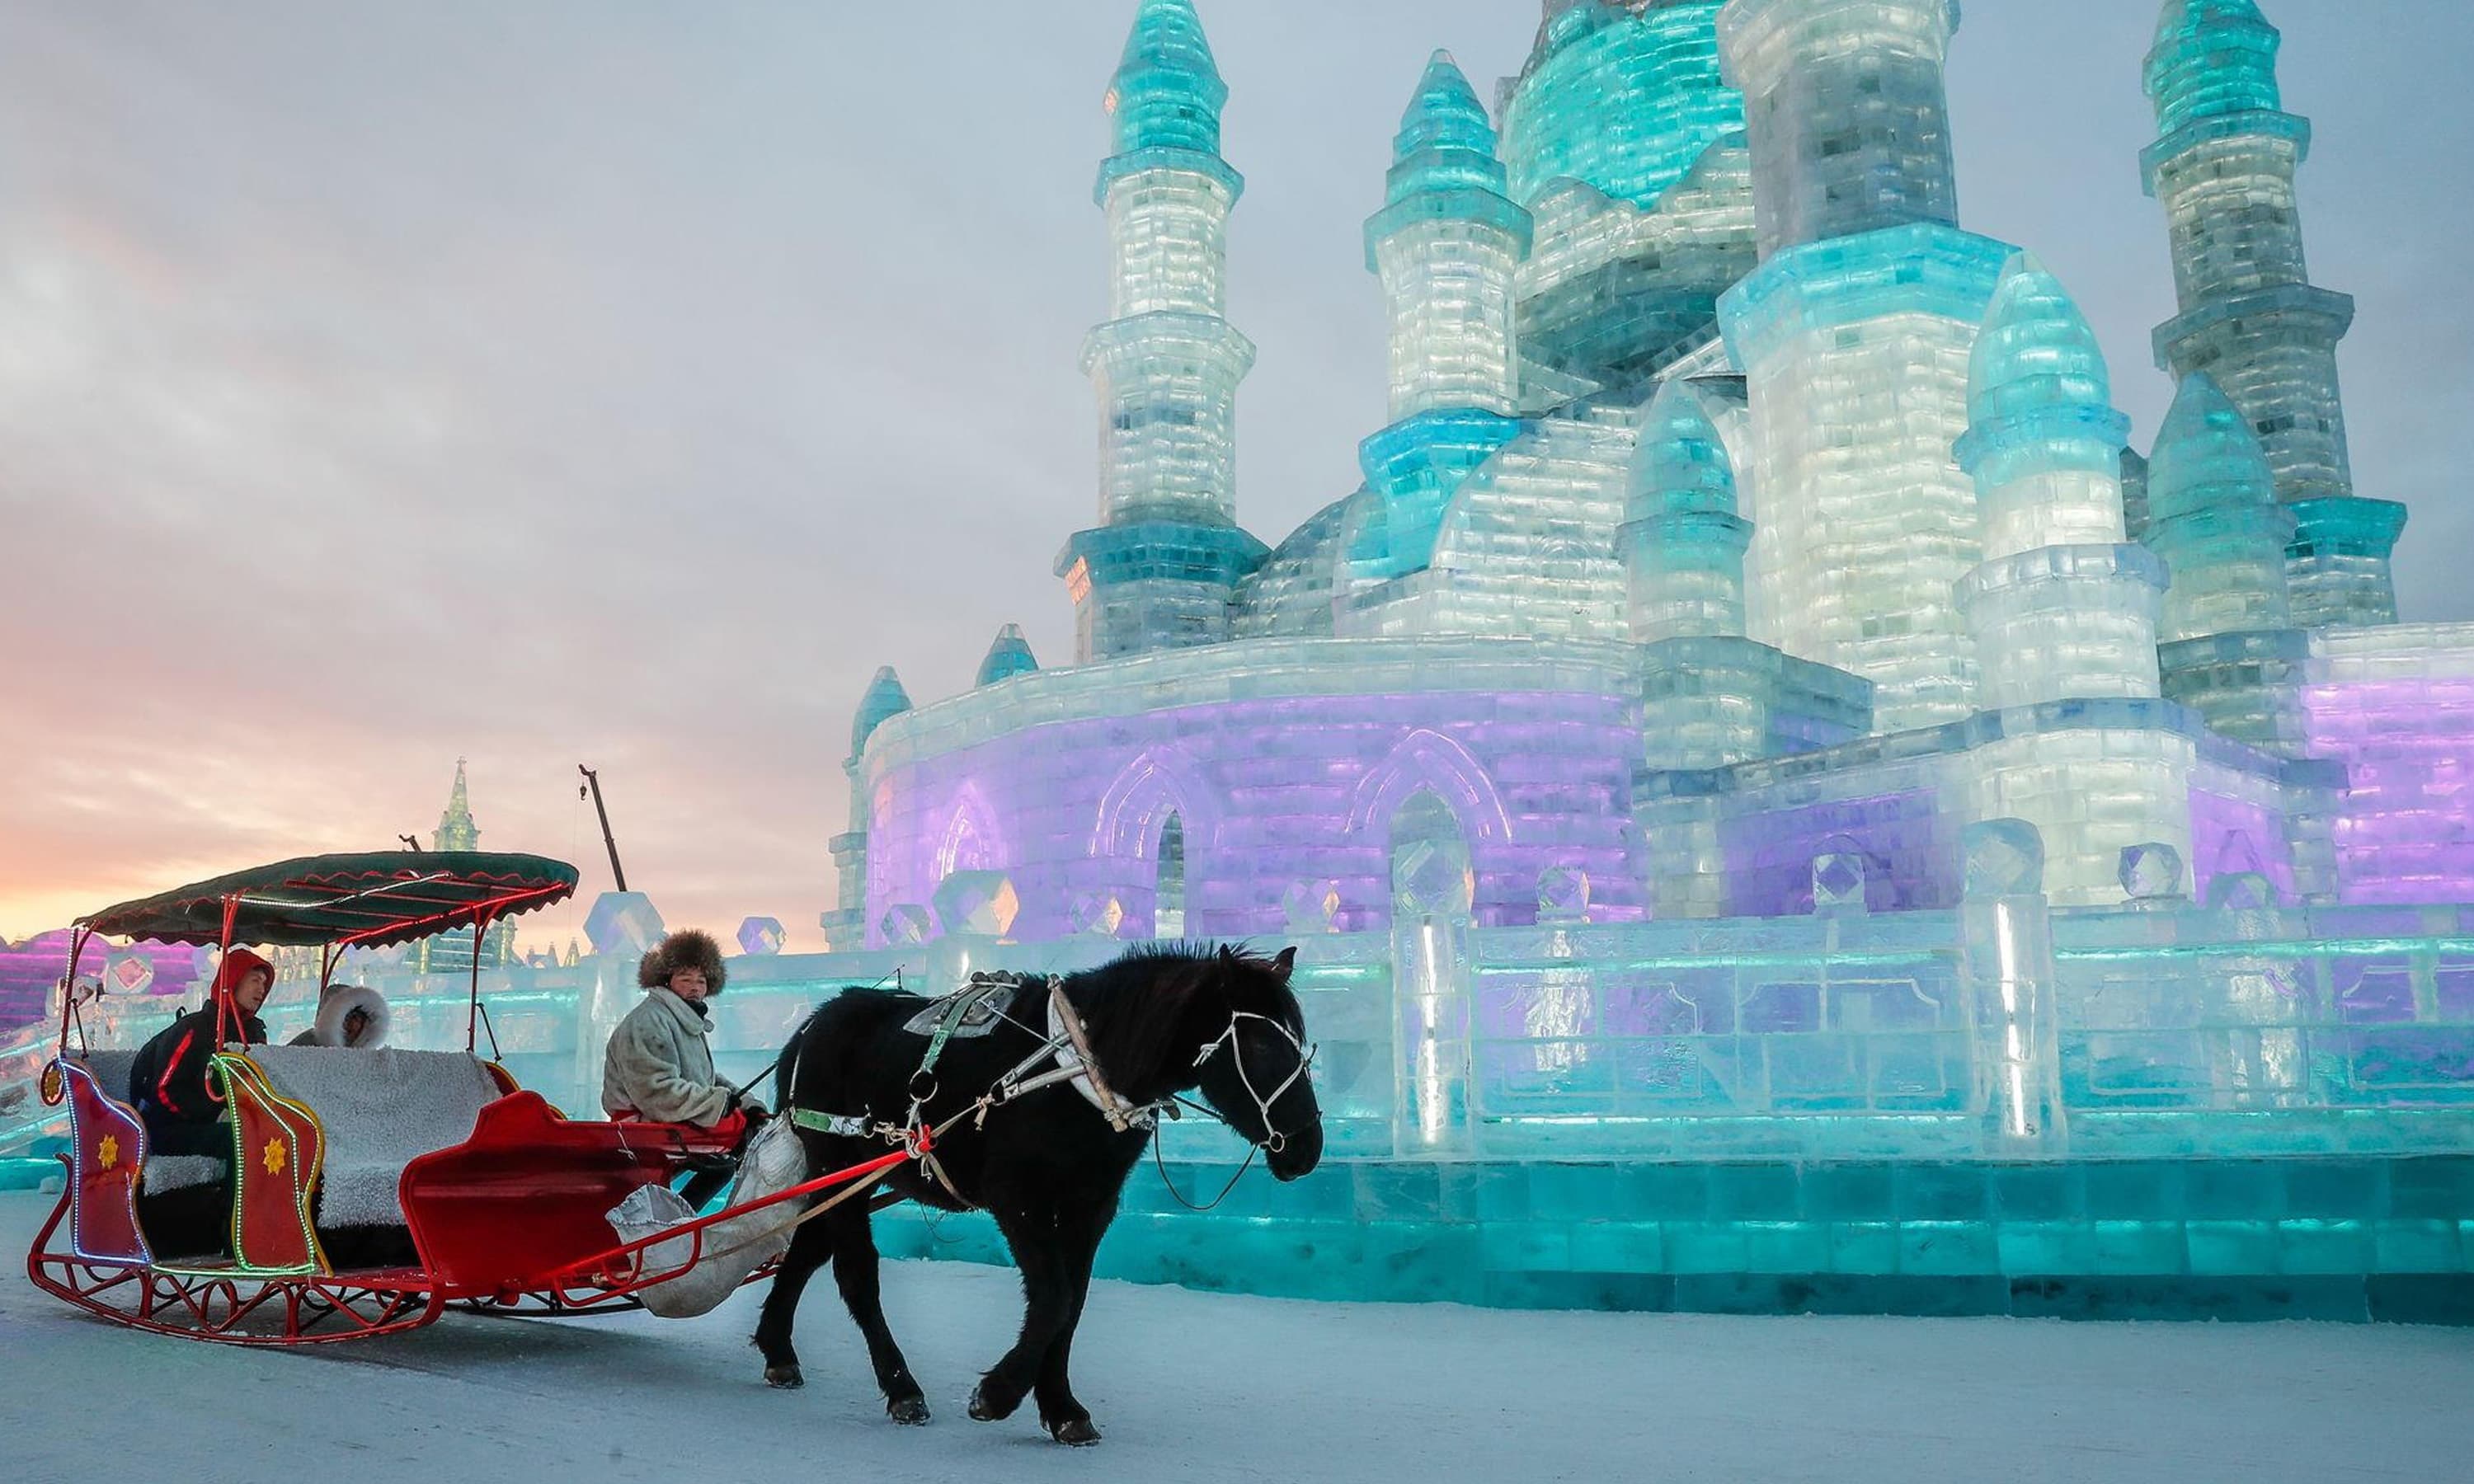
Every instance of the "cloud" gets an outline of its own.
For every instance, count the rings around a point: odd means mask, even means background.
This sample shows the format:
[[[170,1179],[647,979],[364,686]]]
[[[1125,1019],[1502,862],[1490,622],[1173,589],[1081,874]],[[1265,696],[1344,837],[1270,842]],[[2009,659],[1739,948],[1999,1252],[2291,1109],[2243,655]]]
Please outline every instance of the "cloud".
[[[849,712],[877,664],[893,661],[921,701],[963,688],[998,624],[1021,621],[1044,662],[1069,658],[1070,610],[1048,558],[1095,510],[1094,415],[1076,351],[1104,305],[1104,231],[1088,193],[1105,135],[1098,101],[1131,11],[1122,0],[916,7],[451,3],[400,8],[133,3],[0,11],[0,932],[16,938],[104,901],[297,850],[375,848],[434,825],[456,756],[468,756],[486,845],[564,854],[606,875],[573,765],[602,767],[630,875],[678,922],[779,916],[802,944],[831,899]],[[1535,14],[1507,0],[1234,0],[1205,9],[1232,89],[1226,148],[1250,183],[1231,227],[1231,317],[1263,349],[1240,400],[1240,514],[1273,539],[1355,483],[1355,443],[1382,419],[1382,312],[1358,247],[1401,108],[1432,46],[1450,45],[1478,83],[1519,66]],[[2304,196],[2319,276],[2364,298],[2345,365],[2365,491],[2418,500],[2403,579],[2421,616],[2474,614],[2438,564],[2474,540],[2446,482],[2467,460],[2465,313],[2444,293],[2468,207],[2431,186],[2465,154],[2464,124],[2428,114],[2449,20],[2384,29],[2314,13],[2288,19],[2289,93],[2322,131]],[[2034,244],[2089,303],[2131,408],[2151,430],[2166,389],[2144,366],[2147,328],[2171,309],[2161,221],[2138,189],[2140,6],[2115,17],[2018,6],[1969,17],[1953,94],[1970,224]]]

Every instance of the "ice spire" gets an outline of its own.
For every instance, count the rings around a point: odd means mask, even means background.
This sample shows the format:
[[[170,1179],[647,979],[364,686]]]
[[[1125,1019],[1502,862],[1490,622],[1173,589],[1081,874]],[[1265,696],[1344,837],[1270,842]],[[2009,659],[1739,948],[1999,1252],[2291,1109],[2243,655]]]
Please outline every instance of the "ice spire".
[[[440,850],[470,850],[477,849],[479,832],[469,806],[466,759],[459,757],[449,798],[433,837],[433,849]]]
[[[2239,409],[2210,376],[2203,373],[2187,376],[2160,430],[2150,460],[2148,493],[2151,522],[2146,541],[2171,568],[2171,584],[2165,606],[2164,637],[2170,641],[2217,634],[2286,628],[2292,621],[2284,551],[2294,528],[2294,515],[2275,502],[2273,474],[2262,445]]]
[[[1104,104],[1113,122],[1117,157],[1155,149],[1176,149],[1217,156],[1221,148],[1221,113],[1228,94],[1198,15],[1190,0],[1143,0]]]
[[[1505,195],[1505,169],[1495,156],[1495,135],[1481,102],[1447,51],[1434,53],[1402,119],[1387,181],[1386,203],[1365,226],[1367,267],[1381,278],[1390,310],[1391,416],[1396,420],[1438,409],[1476,409],[1508,416],[1517,403],[1513,276],[1532,239],[1531,216]]]
[[[863,754],[869,737],[885,721],[912,708],[912,702],[892,665],[878,668],[863,695],[854,718],[850,760],[855,763]]]
[[[2276,71],[2282,36],[2250,0],[2165,0],[2143,77],[2160,136],[2141,156],[2146,185],[2168,214],[2179,314],[2155,331],[2157,364],[2179,380],[2204,370],[2238,407],[2264,445],[2279,499],[2293,509],[2298,528],[2288,554],[2293,621],[2303,626],[2386,623],[2396,616],[2389,562],[2406,515],[2402,505],[2355,497],[2335,354],[2355,312],[2351,298],[2310,283],[2294,184],[2313,137],[2308,121],[2285,111]]]
[[[2146,88],[2155,107],[2161,133],[2169,134],[2198,119],[2249,111],[2280,111],[2282,104],[2276,70],[2282,36],[2250,0],[2166,0],[2145,68]]]
[[[1753,526],[1738,514],[1736,471],[1702,390],[1686,380],[1670,380],[1662,385],[1644,416],[1628,479],[1625,524],[1618,541],[1625,554],[1632,638],[1640,644],[1686,636],[1737,635],[1744,634],[1744,560]]]
[[[1970,427],[1953,450],[1978,489],[1985,560],[1959,585],[1959,600],[1979,656],[1981,706],[1995,709],[2097,697],[2154,697],[2159,687],[2155,632],[2167,572],[2152,553],[2126,540],[2120,472],[2129,420],[2111,406],[2108,371],[2092,328],[2060,282],[2030,254],[2022,252],[2006,266],[1970,358]]]
[[[2113,898],[2122,848],[2151,841],[2188,849],[2191,804],[2181,739],[2153,731],[2161,684],[2157,634],[2167,568],[2153,552],[2125,539],[2121,479],[2129,420],[2111,406],[2108,371],[2095,335],[2066,290],[2031,254],[2019,252],[2005,265],[1970,354],[1968,430],[1952,451],[1977,487],[1985,559],[1955,586],[1955,598],[1978,660],[1977,706],[2001,713],[2004,742],[1980,752],[1974,798],[1979,818],[2008,816],[2032,823],[2046,845],[2049,891],[2059,900],[2087,903]],[[2096,749],[2049,725],[2059,704],[2104,719],[2104,745]]]
[[[975,682],[975,686],[985,686],[1021,674],[1035,672],[1039,667],[1020,625],[1008,622],[999,631],[979,668]]]
[[[1977,481],[1984,524],[1983,554],[1993,560],[2041,547],[2125,541],[2120,461],[2129,431],[2129,420],[2112,407],[2108,370],[2095,332],[2063,286],[2032,254],[2020,253],[2006,267],[1969,361],[1969,432],[1955,444],[1955,457]]]
[[[874,792],[867,783],[864,756],[869,738],[885,722],[912,708],[912,704],[893,666],[879,667],[863,693],[853,720],[851,751],[843,765],[848,790],[848,830],[830,839],[828,849],[837,865],[837,908],[819,915],[819,922],[832,948],[859,947],[865,940],[868,838]]]
[[[1081,362],[1096,390],[1101,419],[1100,526],[1072,536],[1055,563],[1077,606],[1077,657],[1082,660],[1225,640],[1234,583],[1269,555],[1261,543],[1235,526],[1234,398],[1256,348],[1225,319],[1225,226],[1244,181],[1220,155],[1220,118],[1227,94],[1190,0],[1144,0],[1105,98],[1115,152],[1101,166],[1095,197],[1107,215],[1111,253],[1110,318],[1086,337]]]

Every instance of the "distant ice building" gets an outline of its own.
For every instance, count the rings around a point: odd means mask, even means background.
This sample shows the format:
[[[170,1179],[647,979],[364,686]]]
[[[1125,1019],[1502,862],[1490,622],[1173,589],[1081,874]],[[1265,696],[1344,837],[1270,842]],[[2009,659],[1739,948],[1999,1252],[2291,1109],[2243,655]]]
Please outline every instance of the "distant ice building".
[[[2311,129],[2282,106],[2275,32],[2249,0],[2167,0],[2144,74],[2159,134],[2138,164],[2166,215],[2179,311],[2154,340],[2179,395],[2147,455],[2132,453],[2103,355],[2066,289],[2032,254],[1962,227],[1943,75],[1955,0],[1548,0],[1533,54],[1490,111],[1446,53],[1419,75],[1365,227],[1366,262],[1389,311],[1390,422],[1367,436],[1344,493],[1273,546],[1239,524],[1234,403],[1255,347],[1226,317],[1225,228],[1245,183],[1220,151],[1226,88],[1190,0],[1143,0],[1104,101],[1113,139],[1095,186],[1111,243],[1108,314],[1083,344],[1102,433],[1096,523],[1068,537],[1055,564],[1077,612],[1074,664],[1043,670],[1008,625],[968,692],[918,706],[888,668],[868,687],[853,728],[836,946],[918,942],[1002,874],[1011,936],[1280,935],[1383,927],[1400,907],[1487,924],[1796,914],[1814,910],[1818,859],[1871,911],[1948,907],[1961,897],[1959,831],[2000,818],[2035,826],[2056,904],[2098,904],[2265,875],[2289,901],[2474,900],[2474,627],[2398,626],[2389,564],[2406,511],[2354,491],[2335,356],[2352,300],[2309,281],[2294,186]]]

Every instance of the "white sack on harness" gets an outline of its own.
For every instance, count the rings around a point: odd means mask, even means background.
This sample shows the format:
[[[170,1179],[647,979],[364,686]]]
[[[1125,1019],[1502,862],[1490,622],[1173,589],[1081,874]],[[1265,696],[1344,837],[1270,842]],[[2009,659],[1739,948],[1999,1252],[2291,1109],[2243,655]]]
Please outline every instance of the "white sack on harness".
[[[799,1214],[796,1204],[785,1202],[716,1222],[701,1233],[704,1257],[679,1276],[645,1287],[637,1295],[647,1310],[664,1318],[698,1317],[719,1306],[754,1271],[785,1253],[794,1233],[786,1225]],[[747,1145],[726,1205],[731,1209],[750,1205],[801,1183],[808,1176],[805,1148],[787,1116],[769,1120]],[[608,1216],[622,1241],[635,1241],[693,1218],[684,1200],[662,1185],[641,1187]],[[686,1267],[695,1250],[692,1235],[653,1244],[641,1255],[644,1271],[657,1273]]]

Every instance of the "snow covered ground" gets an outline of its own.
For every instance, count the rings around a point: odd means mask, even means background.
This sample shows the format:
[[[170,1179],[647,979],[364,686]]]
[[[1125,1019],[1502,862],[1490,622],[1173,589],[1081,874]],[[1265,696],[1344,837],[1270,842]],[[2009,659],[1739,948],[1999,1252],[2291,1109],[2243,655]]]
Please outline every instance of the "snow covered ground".
[[[0,1194],[0,1447],[10,1476],[34,1479],[452,1481],[1030,1480],[1327,1480],[1987,1481],[2442,1480],[2474,1478],[2474,1332],[2391,1327],[2100,1325],[2029,1321],[1655,1316],[1323,1304],[1096,1283],[1077,1352],[1079,1391],[1108,1438],[1097,1450],[1049,1444],[1030,1418],[981,1425],[961,1415],[972,1379],[1009,1341],[1019,1307],[1011,1273],[956,1264],[889,1264],[888,1312],[938,1415],[928,1429],[887,1424],[830,1280],[813,1285],[803,1315],[804,1392],[768,1392],[747,1341],[758,1295],[747,1291],[705,1320],[504,1321],[453,1316],[411,1335],[316,1352],[258,1352],[141,1335],[87,1319],[29,1287],[19,1260],[51,1198]]]

